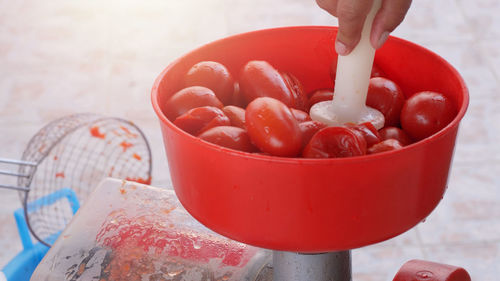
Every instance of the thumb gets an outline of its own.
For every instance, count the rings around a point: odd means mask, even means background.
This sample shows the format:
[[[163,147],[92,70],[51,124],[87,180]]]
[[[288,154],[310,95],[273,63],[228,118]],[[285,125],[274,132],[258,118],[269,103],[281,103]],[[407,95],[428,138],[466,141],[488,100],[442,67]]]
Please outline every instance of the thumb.
[[[337,6],[337,14],[339,25],[339,29],[335,45],[336,52],[340,55],[346,55],[350,53],[358,43],[360,40],[362,29],[366,18],[372,6],[372,0],[361,1],[343,0],[339,0]]]

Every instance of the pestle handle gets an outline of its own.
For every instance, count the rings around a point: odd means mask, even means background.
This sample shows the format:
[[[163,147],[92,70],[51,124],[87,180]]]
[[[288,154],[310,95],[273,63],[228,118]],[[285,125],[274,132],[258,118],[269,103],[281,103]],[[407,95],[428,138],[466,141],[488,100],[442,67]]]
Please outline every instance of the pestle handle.
[[[336,81],[335,82],[334,107],[335,113],[350,119],[349,116],[356,116],[362,110],[365,105],[370,76],[374,58],[375,50],[370,42],[370,35],[374,18],[381,6],[381,0],[374,0],[370,11],[365,20],[360,40],[358,44],[351,53],[345,56],[339,56],[338,60]]]
[[[313,120],[321,122],[330,126],[341,126],[346,123],[353,123],[360,124],[366,122],[371,122],[375,128],[380,129],[384,126],[384,116],[380,111],[366,106],[366,100],[371,71],[374,59],[375,51],[370,42],[370,35],[374,18],[381,6],[381,0],[374,0],[371,9],[366,18],[363,27],[360,41],[351,53],[345,56],[339,56],[338,60],[337,71],[333,100],[316,103],[310,108],[310,115]]]

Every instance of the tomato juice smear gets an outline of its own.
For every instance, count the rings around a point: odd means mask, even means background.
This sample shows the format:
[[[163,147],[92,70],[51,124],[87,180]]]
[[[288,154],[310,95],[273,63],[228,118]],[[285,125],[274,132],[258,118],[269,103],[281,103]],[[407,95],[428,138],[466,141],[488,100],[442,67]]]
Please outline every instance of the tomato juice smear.
[[[161,215],[156,216],[146,215],[130,218],[119,212],[113,211],[107,217],[105,221],[101,226],[95,240],[99,246],[108,247],[112,249],[115,255],[121,255],[127,259],[134,258],[138,260],[146,258],[147,259],[155,256],[164,257],[180,258],[190,261],[195,261],[203,263],[209,263],[212,258],[222,258],[221,263],[227,266],[242,267],[248,262],[252,255],[247,254],[253,251],[249,246],[242,244],[236,244],[228,247],[227,243],[224,239],[216,238],[209,234],[204,234],[194,233],[189,229],[180,229],[177,227],[165,227],[158,223],[159,218],[163,221],[165,217]]]
[[[134,133],[133,133],[127,128],[123,126],[120,126],[121,129],[125,132],[128,137],[132,138],[136,138],[138,135]]]
[[[123,153],[124,152],[129,148],[133,146],[134,145],[130,143],[125,141],[122,141],[120,144],[120,145],[123,149]]]
[[[98,126],[94,126],[90,128],[90,134],[94,137],[104,139],[106,135],[102,133],[99,131],[99,127]]]
[[[130,181],[136,182],[139,183],[148,185],[151,184],[152,177],[150,175],[150,177],[146,179],[139,177],[133,178],[135,177],[126,177],[125,180]]]

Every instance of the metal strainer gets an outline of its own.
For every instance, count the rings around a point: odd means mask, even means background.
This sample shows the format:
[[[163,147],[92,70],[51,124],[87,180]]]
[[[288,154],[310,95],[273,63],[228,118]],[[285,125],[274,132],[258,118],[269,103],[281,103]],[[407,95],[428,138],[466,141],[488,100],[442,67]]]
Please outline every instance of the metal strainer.
[[[74,209],[72,200],[53,197],[62,190],[70,190],[71,194],[77,198],[79,203],[83,203],[94,187],[105,177],[110,177],[129,180],[147,184],[151,182],[152,161],[151,152],[148,142],[141,130],[131,122],[120,118],[106,117],[94,114],[75,114],[58,119],[43,127],[29,142],[24,152],[21,160],[0,159],[0,162],[19,166],[18,172],[0,171],[3,175],[18,176],[17,186],[4,185],[0,184],[0,187],[19,190],[20,197],[28,226],[33,236],[42,243],[49,246],[53,243],[57,235],[72,218]]]

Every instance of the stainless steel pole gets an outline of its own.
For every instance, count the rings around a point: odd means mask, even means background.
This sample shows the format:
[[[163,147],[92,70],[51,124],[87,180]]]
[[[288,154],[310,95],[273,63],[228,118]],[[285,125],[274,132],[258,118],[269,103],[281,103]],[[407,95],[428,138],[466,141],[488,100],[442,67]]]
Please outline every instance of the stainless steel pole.
[[[273,254],[273,281],[352,281],[351,268],[351,256],[350,251],[331,252],[318,254],[309,254],[274,251]]]

